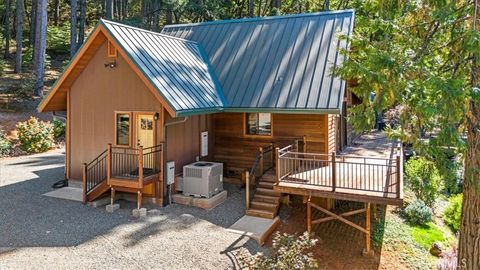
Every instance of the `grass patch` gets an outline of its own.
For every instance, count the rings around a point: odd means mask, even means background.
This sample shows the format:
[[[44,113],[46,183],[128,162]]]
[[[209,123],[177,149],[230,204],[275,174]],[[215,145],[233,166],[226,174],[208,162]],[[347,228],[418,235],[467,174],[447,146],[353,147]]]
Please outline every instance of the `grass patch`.
[[[431,248],[432,244],[436,242],[439,243],[446,243],[447,239],[444,234],[444,233],[438,226],[431,222],[430,222],[423,226],[416,226],[412,227],[411,232],[412,237],[413,241],[419,245],[427,250]]]

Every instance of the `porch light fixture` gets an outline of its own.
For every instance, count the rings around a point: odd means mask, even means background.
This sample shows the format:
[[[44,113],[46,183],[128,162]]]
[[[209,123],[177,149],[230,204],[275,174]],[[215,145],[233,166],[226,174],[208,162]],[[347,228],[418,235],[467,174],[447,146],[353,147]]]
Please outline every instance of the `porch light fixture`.
[[[159,119],[159,114],[157,111],[154,115],[154,119],[155,121]]]
[[[112,69],[116,67],[117,65],[116,61],[111,61],[113,62],[109,62],[104,64],[105,68],[110,68]]]

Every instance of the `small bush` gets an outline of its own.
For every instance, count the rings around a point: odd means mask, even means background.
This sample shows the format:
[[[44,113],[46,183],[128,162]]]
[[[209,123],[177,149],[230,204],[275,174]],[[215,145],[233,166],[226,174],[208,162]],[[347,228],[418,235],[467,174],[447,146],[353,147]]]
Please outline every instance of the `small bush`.
[[[54,136],[53,125],[49,122],[39,121],[36,117],[31,117],[28,121],[22,122],[17,123],[16,128],[18,133],[18,137],[20,142],[20,148],[25,151],[31,153],[37,153],[46,151],[52,147],[54,142]]]
[[[460,227],[462,208],[463,196],[462,194],[458,194],[449,198],[449,203],[443,214],[443,218],[445,222],[454,232],[458,231]]]
[[[423,157],[416,157],[410,159],[406,164],[405,169],[407,184],[415,194],[418,199],[421,200],[431,207],[435,201],[437,197],[441,182],[441,178],[437,169],[434,163],[430,161]]]
[[[3,130],[1,126],[0,127],[0,157],[3,156],[9,155],[11,151],[12,147],[12,145],[10,141],[6,138]]]
[[[66,129],[66,124],[62,121],[58,119],[54,119],[53,122],[54,138],[57,139],[61,139],[65,137]]]
[[[47,29],[47,50],[52,53],[57,54],[66,54],[69,52],[70,38],[69,40],[70,32],[70,24],[66,24],[60,27],[58,26],[49,26]]]
[[[289,269],[318,269],[318,264],[317,260],[313,258],[313,253],[307,252],[316,245],[317,241],[316,239],[312,239],[307,232],[306,232],[298,238],[293,235],[281,234],[277,232],[273,239],[272,251],[270,256],[266,256],[261,253],[252,256],[247,250],[243,249],[240,255],[240,261],[247,269]]]
[[[431,209],[427,206],[426,206],[424,202],[420,200],[416,200],[408,205],[404,210],[405,216],[408,222],[415,225],[424,225],[431,221],[432,219],[432,213]]]

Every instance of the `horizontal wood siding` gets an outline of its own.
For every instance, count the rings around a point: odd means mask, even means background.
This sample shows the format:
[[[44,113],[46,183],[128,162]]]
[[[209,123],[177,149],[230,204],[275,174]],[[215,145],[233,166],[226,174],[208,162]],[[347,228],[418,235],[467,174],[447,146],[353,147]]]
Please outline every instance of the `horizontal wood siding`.
[[[259,147],[273,142],[276,146],[281,147],[292,143],[296,139],[302,139],[305,134],[308,138],[315,141],[308,144],[308,151],[322,153],[326,153],[327,115],[277,114],[273,114],[272,119],[273,136],[250,136],[244,134],[244,113],[222,113],[213,115],[214,120],[215,138],[214,161],[223,162],[227,168],[242,169],[249,168],[252,164]]]
[[[328,116],[328,151],[329,153],[334,152],[336,152],[337,148],[337,138],[336,134],[337,128],[337,122],[336,115],[330,114]]]
[[[209,131],[209,156],[202,158],[209,161],[212,156],[211,154],[213,150],[214,140],[213,130],[212,115],[198,115],[198,116],[190,116],[186,122],[174,124],[166,127],[167,155],[166,161],[175,161],[175,166],[176,174],[180,174],[184,165],[194,162],[197,156],[200,157],[200,140],[201,132],[205,131]],[[178,119],[173,119],[167,115],[166,116],[165,122],[178,121]]]
[[[70,88],[71,107],[70,148],[71,162],[70,179],[81,179],[81,167],[83,162],[88,163],[99,154],[106,149],[107,143],[114,143],[115,126],[114,111],[141,111],[162,112],[162,106],[148,89],[138,76],[120,56],[116,57],[117,66],[113,68],[106,68],[104,64],[115,60],[107,57],[107,46],[105,41]],[[157,121],[157,142],[161,141],[162,135],[162,123]]]

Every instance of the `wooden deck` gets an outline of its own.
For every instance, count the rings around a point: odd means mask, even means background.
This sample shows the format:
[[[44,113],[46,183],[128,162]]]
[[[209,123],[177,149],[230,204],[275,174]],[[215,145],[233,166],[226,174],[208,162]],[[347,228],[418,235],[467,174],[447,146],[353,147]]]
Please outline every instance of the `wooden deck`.
[[[384,204],[399,205],[403,204],[403,162],[401,148],[393,147],[389,157],[376,157],[336,154],[325,154],[307,153],[298,151],[298,143],[278,150],[277,165],[276,173],[278,177],[278,181],[274,188],[278,192],[291,194],[366,202]]]

